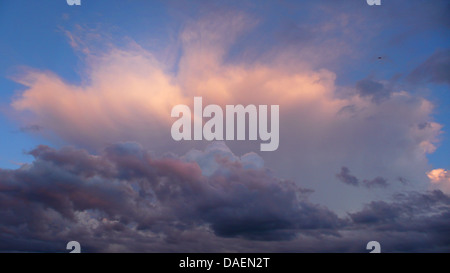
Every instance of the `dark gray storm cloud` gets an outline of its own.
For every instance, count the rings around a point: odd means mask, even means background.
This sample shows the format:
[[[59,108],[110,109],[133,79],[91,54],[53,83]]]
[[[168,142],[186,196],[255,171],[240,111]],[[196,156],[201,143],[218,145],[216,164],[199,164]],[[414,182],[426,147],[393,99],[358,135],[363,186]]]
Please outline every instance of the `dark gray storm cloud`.
[[[361,181],[356,177],[351,174],[349,168],[343,166],[338,174],[336,174],[336,178],[342,182],[349,185],[356,186],[360,186],[360,185],[364,186],[368,188],[382,187],[386,187],[390,184],[388,184],[386,179],[382,177],[377,177],[373,179],[369,180],[370,179],[365,179]]]
[[[350,174],[350,170],[346,167],[345,166],[341,168],[341,172],[337,174],[336,175],[337,178],[342,182],[350,185],[357,186],[359,185],[359,180],[354,176]]]
[[[439,191],[431,191],[433,192],[425,193],[397,194],[394,196],[395,202],[374,201],[366,205],[365,208],[358,212],[349,214],[353,221],[359,224],[377,224],[371,227],[376,229],[389,227],[392,230],[403,231],[420,230],[420,228],[429,224],[422,223],[424,218],[437,220],[436,216],[441,217],[448,214],[448,207],[450,204],[450,197]],[[450,232],[450,222],[448,217],[444,217],[440,220],[448,222],[441,227]],[[405,225],[407,219],[411,220],[408,225]]]
[[[206,150],[204,156],[215,155],[216,166],[209,176],[204,175],[199,165],[174,156],[166,158],[154,158],[136,143],[123,143],[110,146],[100,155],[93,155],[83,150],[68,148],[58,150],[41,145],[29,153],[35,157],[35,161],[16,170],[0,170],[0,251],[65,251],[65,243],[77,239],[82,245],[83,251],[106,252],[129,251],[137,252],[220,251],[365,251],[364,244],[371,240],[380,240],[386,251],[450,251],[450,243],[446,235],[449,231],[450,207],[450,198],[441,192],[402,194],[394,197],[395,202],[372,202],[360,211],[349,213],[347,217],[339,217],[329,209],[309,201],[307,197],[311,192],[299,187],[291,181],[275,178],[268,169],[249,164],[249,160],[255,160],[256,156],[247,156],[245,165],[241,161],[219,156],[218,150]],[[343,167],[338,177],[350,184],[384,184],[383,179],[377,177],[372,181],[360,181],[350,174],[349,168]],[[425,234],[426,238],[418,242],[416,233]]]
[[[369,188],[378,187],[386,187],[390,184],[388,184],[386,179],[382,177],[377,177],[371,180],[363,180],[363,185],[364,185]]]
[[[310,231],[325,230],[332,232],[345,223],[329,210],[309,202],[303,195],[304,191],[291,182],[277,179],[266,170],[244,168],[240,162],[232,162],[224,158],[217,158],[220,169],[211,176],[204,176],[196,163],[184,162],[178,159],[154,159],[137,144],[125,143],[108,147],[101,156],[93,156],[82,150],[67,148],[56,150],[42,145],[29,153],[35,157],[34,162],[17,170],[0,170],[0,213],[2,220],[0,226],[3,235],[13,234],[21,238],[25,236],[32,240],[53,240],[49,234],[61,235],[67,229],[67,241],[73,231],[94,235],[100,232],[144,232],[164,236],[174,230],[181,231],[204,227],[220,237],[236,237],[253,240],[285,240],[294,238],[296,233],[302,230]],[[20,250],[15,243],[6,243],[4,238],[0,242],[0,250]]]
[[[450,84],[450,49],[446,49],[442,50],[438,50],[425,61],[420,65],[408,76],[409,80],[415,83],[420,82],[428,82],[442,84]]]
[[[389,248],[398,243],[396,251],[415,251],[419,252],[436,251],[450,251],[449,247],[450,243],[450,197],[439,191],[435,191],[427,193],[398,194],[394,196],[394,202],[389,203],[381,201],[372,202],[359,212],[349,214],[355,225],[360,225],[365,226],[369,231],[379,234],[376,236],[386,237],[390,234],[403,234],[391,240],[383,239]],[[401,242],[402,238],[411,238],[417,235],[416,239],[405,239]],[[432,240],[433,244],[429,245]]]

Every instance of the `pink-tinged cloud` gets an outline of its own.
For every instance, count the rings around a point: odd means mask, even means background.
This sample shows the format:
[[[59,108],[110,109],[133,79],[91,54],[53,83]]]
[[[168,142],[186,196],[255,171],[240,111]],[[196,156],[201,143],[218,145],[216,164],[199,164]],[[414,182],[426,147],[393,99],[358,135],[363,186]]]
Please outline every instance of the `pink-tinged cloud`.
[[[18,78],[19,82],[28,88],[12,105],[17,111],[29,111],[33,113],[33,118],[40,124],[45,124],[51,130],[70,142],[99,145],[125,137],[140,140],[149,139],[162,133],[154,130],[159,128],[160,124],[168,124],[170,120],[170,110],[173,103],[183,103],[180,90],[172,81],[157,65],[154,59],[143,51],[126,52],[121,50],[113,50],[108,55],[97,59],[97,63],[90,68],[92,71],[86,84],[78,85],[70,84],[51,72],[43,72],[31,70],[25,71],[23,76]]]
[[[450,172],[447,170],[441,168],[437,169],[434,169],[426,173],[429,179],[432,184],[432,188],[437,188],[447,193],[448,195],[450,192]]]
[[[188,24],[180,34],[181,56],[174,72],[160,61],[157,53],[148,51],[135,44],[125,48],[110,48],[102,54],[87,54],[83,81],[79,84],[69,83],[54,73],[42,71],[28,70],[16,80],[26,86],[26,90],[17,96],[12,104],[16,114],[28,123],[37,124],[53,132],[67,142],[89,148],[99,149],[109,143],[124,141],[136,141],[158,153],[183,151],[206,144],[195,142],[176,142],[171,139],[170,128],[174,120],[170,116],[171,107],[181,103],[192,106],[194,96],[202,96],[204,104],[253,104],[280,105],[280,146],[276,152],[261,154],[267,165],[277,173],[317,190],[316,200],[336,208],[352,208],[379,195],[364,188],[350,188],[337,180],[336,175],[343,166],[348,167],[355,176],[368,181],[378,177],[390,187],[375,187],[375,191],[397,190],[403,187],[401,181],[409,180],[414,187],[425,189],[428,185],[425,173],[430,169],[426,155],[434,151],[442,127],[432,120],[433,105],[429,101],[395,86],[391,87],[384,82],[367,79],[354,87],[342,87],[335,85],[336,73],[327,69],[311,69],[309,64],[297,58],[306,52],[278,48],[280,53],[272,53],[258,62],[250,62],[244,58],[233,62],[225,61],[231,46],[257,23],[241,15],[228,15],[212,19],[207,17]],[[256,152],[260,143],[246,142],[226,142],[233,151]],[[343,49],[337,46],[327,48],[337,54]],[[352,199],[340,198],[343,194],[353,196]]]

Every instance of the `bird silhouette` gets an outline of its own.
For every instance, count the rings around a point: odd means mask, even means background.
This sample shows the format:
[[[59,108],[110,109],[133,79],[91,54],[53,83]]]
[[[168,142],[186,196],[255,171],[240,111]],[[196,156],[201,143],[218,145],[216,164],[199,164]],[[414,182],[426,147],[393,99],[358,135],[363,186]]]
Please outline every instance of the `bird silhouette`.
[[[372,58],[372,61],[380,62],[385,63],[385,62],[389,63],[393,63],[393,60],[391,59],[386,55],[379,55],[377,56]]]

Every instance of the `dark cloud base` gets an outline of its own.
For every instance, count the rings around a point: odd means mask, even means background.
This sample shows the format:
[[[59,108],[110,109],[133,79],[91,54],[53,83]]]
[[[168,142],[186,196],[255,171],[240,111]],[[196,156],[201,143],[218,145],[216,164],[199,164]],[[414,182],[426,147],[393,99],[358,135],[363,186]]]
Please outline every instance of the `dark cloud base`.
[[[154,158],[137,144],[123,143],[107,147],[101,155],[92,155],[85,151],[73,148],[54,149],[42,145],[29,153],[35,157],[35,161],[16,170],[0,170],[0,252],[64,252],[67,242],[75,240],[80,242],[84,252],[341,252],[366,252],[365,247],[368,241],[379,240],[384,252],[450,252],[450,197],[439,191],[396,195],[395,202],[372,202],[359,212],[349,213],[347,217],[339,217],[328,208],[310,202],[307,198],[308,191],[299,187],[293,182],[275,178],[268,169],[244,167],[241,162],[216,157],[218,167],[212,175],[205,176],[198,165],[175,157],[167,158]]]

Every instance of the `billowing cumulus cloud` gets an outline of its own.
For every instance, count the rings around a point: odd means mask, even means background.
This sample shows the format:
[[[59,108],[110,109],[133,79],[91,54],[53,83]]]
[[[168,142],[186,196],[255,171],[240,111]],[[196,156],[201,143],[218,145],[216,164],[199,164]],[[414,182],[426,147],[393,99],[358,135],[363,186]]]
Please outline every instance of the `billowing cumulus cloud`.
[[[82,150],[68,147],[58,150],[45,146],[40,146],[30,152],[36,160],[16,170],[0,170],[0,251],[65,251],[65,244],[74,239],[81,243],[83,251],[132,251],[136,252],[167,251],[344,251],[365,251],[365,243],[371,240],[379,240],[386,251],[436,251],[449,250],[449,242],[446,236],[449,227],[447,221],[450,211],[450,198],[441,192],[403,194],[396,196],[394,202],[372,202],[360,211],[349,213],[347,217],[339,217],[329,209],[307,200],[312,191],[297,186],[291,181],[276,178],[269,169],[262,166],[249,165],[233,154],[221,143],[211,145],[204,151],[196,151],[198,161],[202,163],[202,158],[210,158],[216,162],[214,170],[185,156],[179,157],[172,155],[162,158],[156,158],[136,143],[122,143],[109,146],[99,155],[94,155]],[[319,242],[325,238],[328,242],[324,249]],[[208,176],[201,173],[206,170],[210,170]]]
[[[106,50],[92,54],[92,49],[81,51],[87,53],[82,82],[78,84],[69,83],[54,73],[28,69],[14,79],[26,86],[25,90],[16,96],[12,104],[16,116],[30,124],[36,124],[55,134],[68,143],[98,151],[110,143],[125,141],[136,141],[158,154],[169,152],[183,154],[192,148],[203,149],[206,142],[172,141],[169,128],[174,120],[170,116],[171,107],[181,103],[193,107],[193,96],[202,96],[204,105],[211,104],[225,105],[230,104],[280,105],[280,144],[277,151],[260,155],[267,165],[277,173],[306,187],[317,190],[316,198],[325,204],[345,210],[361,205],[362,201],[374,198],[368,190],[364,194],[350,193],[356,197],[350,201],[335,197],[349,190],[338,183],[328,182],[335,180],[336,171],[346,165],[358,177],[369,178],[367,185],[385,185],[387,181],[395,181],[400,177],[407,179],[413,187],[425,189],[429,169],[426,154],[434,152],[442,126],[432,120],[433,104],[429,101],[385,82],[373,80],[369,77],[348,88],[336,86],[336,74],[328,69],[314,67],[321,62],[301,60],[297,57],[309,53],[312,48],[293,48],[289,45],[279,45],[258,62],[242,58],[230,61],[229,54],[233,46],[253,31],[258,22],[243,14],[227,13],[215,16],[207,16],[187,23],[179,34],[180,48],[172,54],[181,53],[174,67],[169,67],[159,60],[158,52],[151,52],[134,43],[121,48],[109,45]],[[259,143],[248,141],[225,142],[234,151],[249,153],[258,150]],[[399,188],[381,186],[373,189],[395,190]],[[329,28],[321,27],[317,31],[330,32]],[[242,52],[248,52],[253,47],[245,48],[244,42]]]
[[[10,233],[33,240],[52,241],[53,234],[60,238],[97,236],[102,231],[130,232],[136,236],[141,233],[158,240],[167,236],[172,232],[182,232],[200,228],[213,233],[220,237],[238,237],[253,240],[286,240],[294,237],[297,232],[304,231],[328,230],[332,232],[344,222],[326,208],[308,202],[306,196],[307,190],[299,188],[292,182],[275,178],[267,169],[250,167],[239,160],[232,160],[221,155],[227,146],[211,147],[202,154],[217,163],[216,170],[207,176],[202,175],[202,170],[199,164],[171,157],[154,159],[136,143],[124,143],[107,147],[101,156],[90,155],[86,151],[67,148],[57,150],[41,145],[29,153],[35,157],[35,161],[16,170],[1,170],[0,187],[2,241],[0,250],[21,250],[5,243]]]
[[[85,251],[199,251],[365,251],[366,242],[378,240],[384,252],[407,251],[450,251],[448,238],[450,212],[448,171],[430,166],[427,156],[437,150],[443,126],[434,120],[434,100],[422,97],[415,83],[448,83],[448,50],[442,49],[419,56],[405,46],[413,35],[422,39],[430,29],[448,29],[448,1],[435,0],[432,5],[412,0],[408,6],[394,2],[382,9],[340,1],[311,1],[299,4],[282,2],[256,10],[252,3],[229,2],[207,4],[194,2],[182,8],[183,14],[171,38],[145,37],[148,33],[127,37],[113,37],[101,27],[88,29],[89,24],[61,29],[80,61],[79,80],[67,80],[62,72],[25,68],[12,79],[24,86],[11,100],[10,116],[20,121],[20,130],[70,145],[60,149],[40,145],[29,153],[35,160],[15,170],[0,170],[0,251],[64,251],[67,241],[78,240]],[[192,110],[194,96],[202,96],[204,105],[280,105],[280,144],[275,152],[259,152],[259,141],[228,141],[209,143],[205,141],[175,141],[171,139],[172,106],[186,103]],[[410,62],[418,65],[411,73]],[[285,16],[287,12],[303,16]]]
[[[205,152],[195,149],[188,152],[183,158],[189,162],[195,162],[201,167],[203,175],[209,176],[215,173],[219,169],[220,165],[214,158],[219,157],[227,160],[230,162],[239,162],[242,164],[243,168],[260,169],[264,167],[264,160],[256,153],[252,152],[245,154],[240,157],[235,156],[225,143],[222,141],[218,141],[206,147]]]
[[[140,140],[156,138],[162,134],[160,124],[167,124],[170,119],[170,111],[173,103],[184,103],[180,90],[156,63],[153,57],[142,50],[137,49],[133,51],[113,50],[107,55],[97,59],[88,80],[90,84],[79,86],[69,84],[53,73],[30,70],[17,80],[28,88],[19,99],[13,102],[13,107],[18,110],[31,111],[34,115],[33,120],[56,133],[67,141],[84,145],[90,147],[99,146],[122,139]]]

